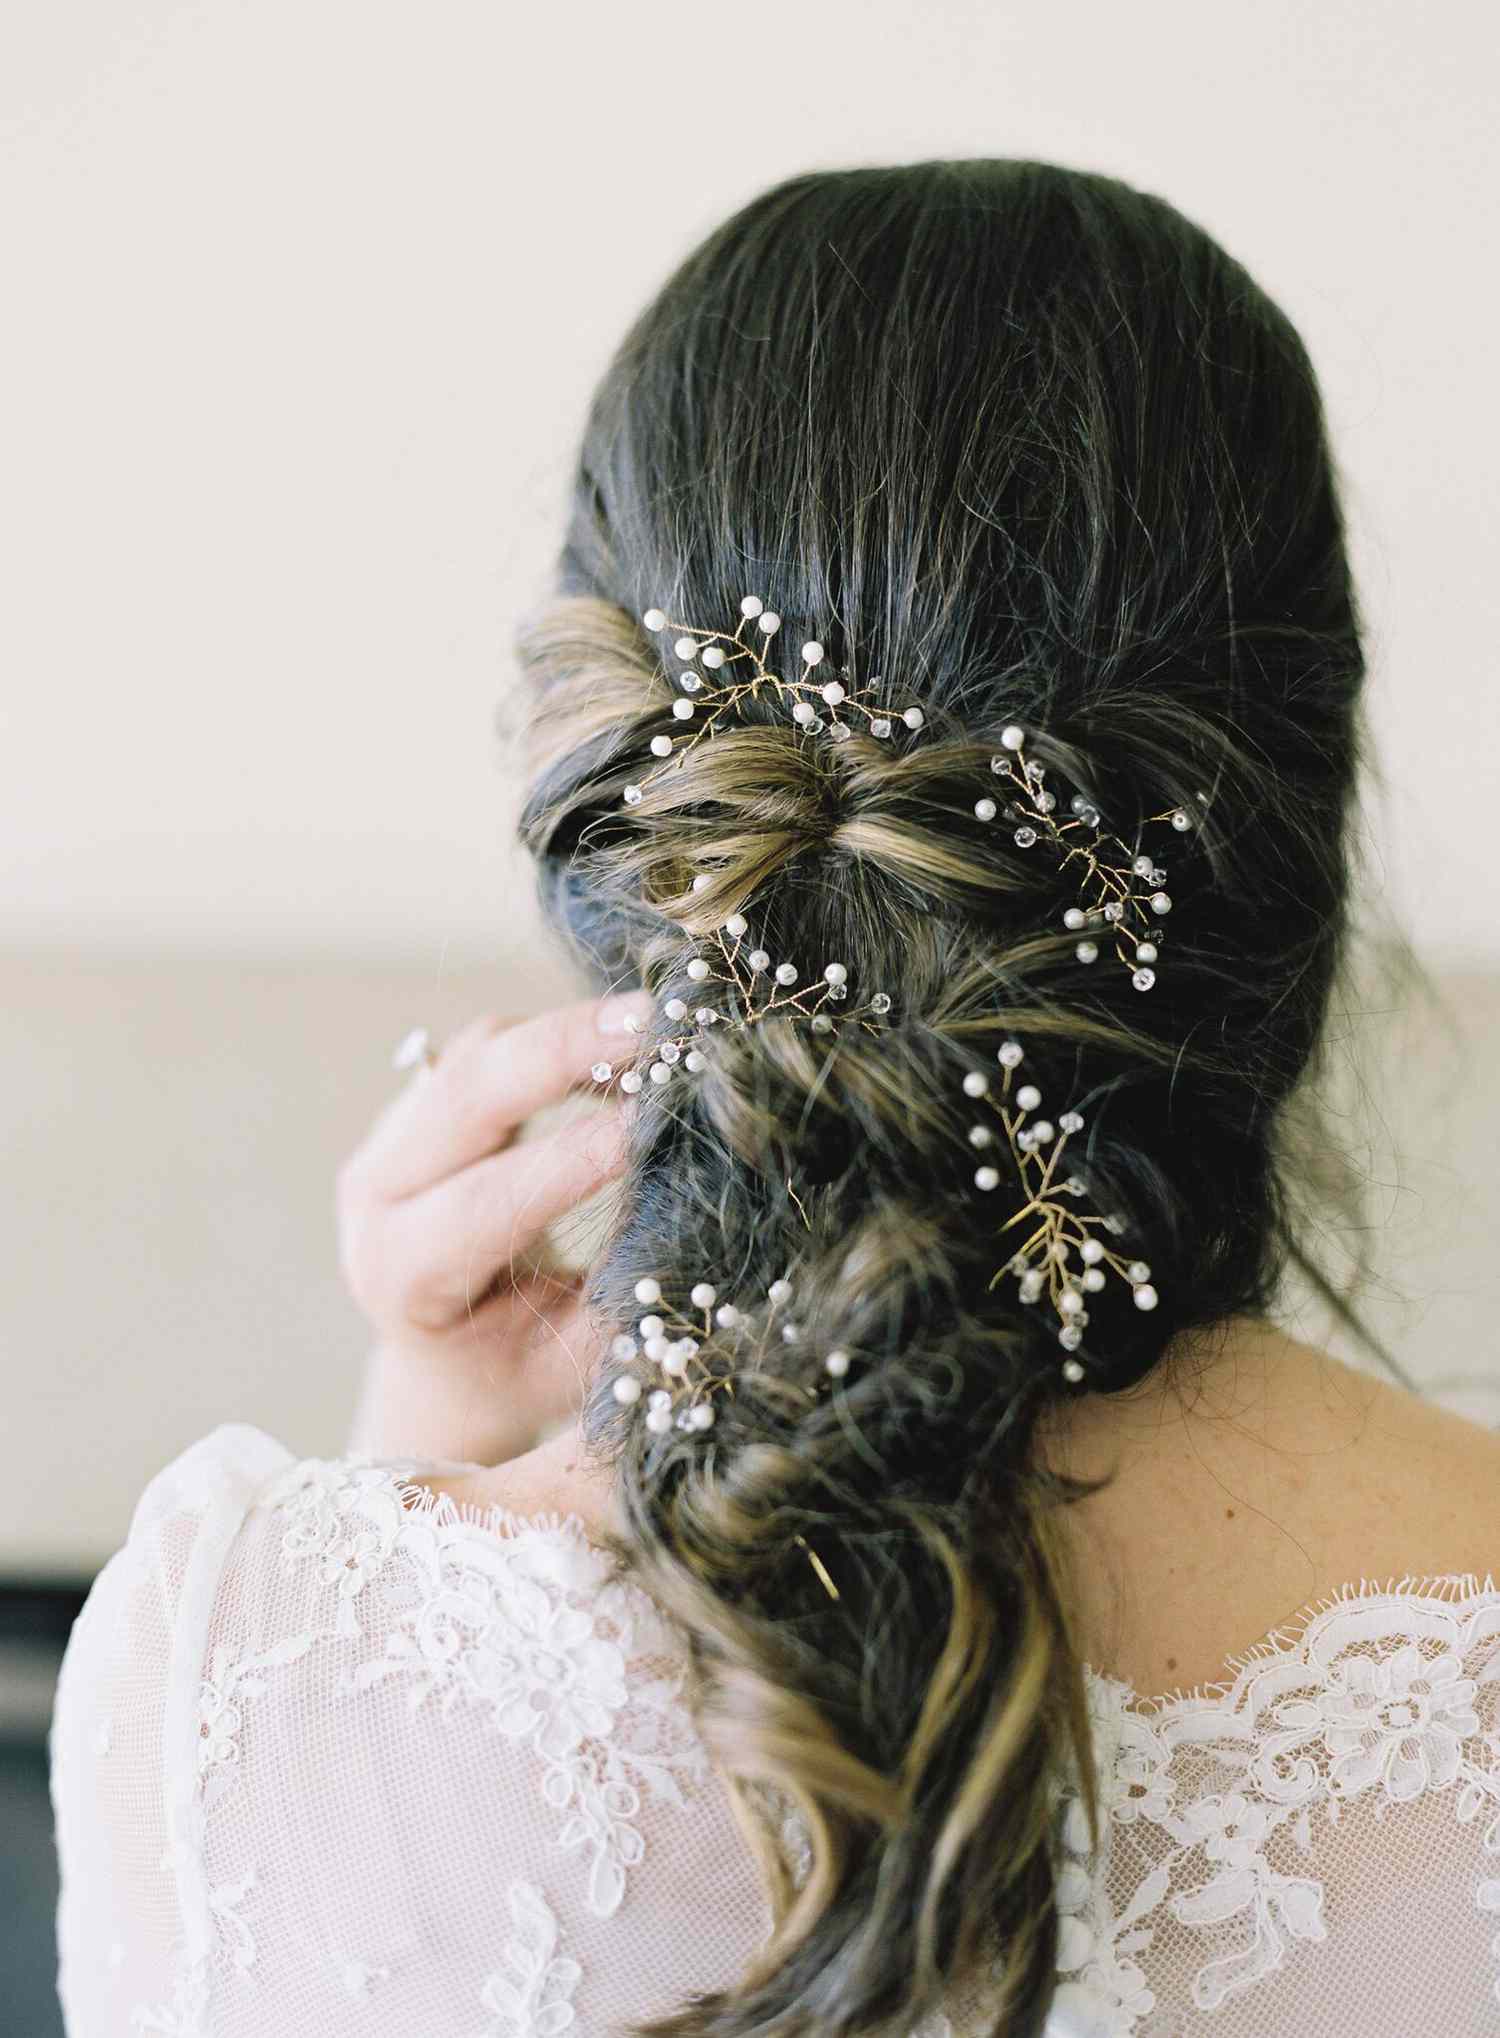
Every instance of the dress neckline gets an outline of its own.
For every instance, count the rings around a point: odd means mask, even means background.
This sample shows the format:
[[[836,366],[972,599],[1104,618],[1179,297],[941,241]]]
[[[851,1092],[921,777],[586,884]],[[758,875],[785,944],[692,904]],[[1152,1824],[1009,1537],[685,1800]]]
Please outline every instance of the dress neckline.
[[[1083,1675],[1090,1688],[1115,1708],[1153,1724],[1191,1712],[1232,1710],[1244,1684],[1272,1662],[1298,1658],[1325,1623],[1352,1607],[1402,1603],[1402,1610],[1418,1614],[1436,1606],[1451,1618],[1493,1600],[1500,1610],[1500,1586],[1493,1571],[1481,1575],[1472,1570],[1348,1582],[1329,1594],[1307,1600],[1241,1650],[1223,1657],[1224,1678],[1145,1695],[1126,1680],[1083,1661]],[[518,1511],[499,1503],[463,1500],[392,1468],[402,1508],[441,1524],[506,1539],[537,1533],[601,1561],[612,1561],[612,1554],[594,1537],[577,1510]],[[644,1588],[627,1579],[626,1588],[644,1594]]]

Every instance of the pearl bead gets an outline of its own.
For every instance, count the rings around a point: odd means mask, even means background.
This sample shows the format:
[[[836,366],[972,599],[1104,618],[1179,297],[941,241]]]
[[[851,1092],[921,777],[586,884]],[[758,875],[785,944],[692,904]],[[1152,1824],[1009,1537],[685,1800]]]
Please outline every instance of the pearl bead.
[[[781,616],[773,611],[766,611],[760,614],[758,626],[763,633],[768,636],[773,635],[781,626]]]
[[[1088,1266],[1081,1277],[1083,1286],[1089,1292],[1097,1292],[1105,1287],[1105,1276],[1102,1270],[1096,1266]]]
[[[1155,972],[1148,968],[1140,968],[1132,973],[1132,984],[1139,991],[1146,991],[1153,987],[1155,980]]]
[[[870,732],[875,738],[883,740],[890,737],[892,730],[892,722],[888,718],[880,717],[872,720],[870,724]]]
[[[761,614],[764,604],[758,596],[748,595],[740,602],[740,612],[747,618],[753,618]]]
[[[824,1034],[833,1031],[833,1020],[825,1013],[816,1013],[811,1020],[811,1030],[817,1033]]]
[[[1075,1358],[1070,1357],[1063,1362],[1062,1371],[1065,1378],[1071,1383],[1077,1383],[1085,1377],[1085,1370],[1082,1364]]]
[[[1149,1281],[1151,1276],[1151,1267],[1143,1260],[1136,1260],[1131,1262],[1127,1270],[1129,1279],[1135,1283],[1144,1283]]]
[[[684,698],[679,698],[673,701],[672,713],[676,719],[683,720],[690,719],[694,712],[693,702]]]
[[[736,913],[729,916],[724,925],[724,931],[735,939],[742,938],[747,931],[748,923],[744,915]]]
[[[1084,1122],[1082,1115],[1075,1111],[1069,1111],[1061,1114],[1058,1122],[1061,1130],[1069,1134],[1079,1131],[1083,1128]]]
[[[806,726],[811,725],[816,719],[816,711],[810,703],[805,701],[798,701],[792,708],[793,719],[800,724]]]
[[[639,1073],[632,1070],[624,1073],[620,1079],[620,1088],[628,1094],[637,1094],[642,1088],[643,1080]]]
[[[659,1280],[653,1277],[643,1277],[635,1283],[634,1292],[636,1300],[646,1304],[658,1302],[662,1299],[662,1288]]]
[[[1039,1270],[1032,1270],[1022,1278],[1019,1288],[1020,1299],[1026,1303],[1035,1302],[1042,1292],[1045,1284],[1045,1275]]]
[[[977,1187],[984,1191],[991,1191],[997,1187],[1000,1179],[998,1170],[991,1166],[987,1165],[979,1168],[975,1173],[974,1179]]]
[[[1077,1321],[1066,1324],[1059,1332],[1059,1342],[1068,1350],[1075,1350],[1082,1342],[1082,1327]]]
[[[921,728],[925,719],[923,711],[920,707],[910,706],[902,711],[902,719],[906,726],[914,730]]]
[[[637,1349],[636,1341],[627,1333],[621,1333],[614,1337],[611,1343],[611,1354],[617,1361],[626,1362],[635,1356]]]
[[[668,1345],[660,1357],[659,1362],[664,1372],[673,1377],[681,1377],[685,1370],[686,1360],[676,1346]]]
[[[637,784],[626,784],[623,795],[626,804],[633,805],[639,803],[643,796],[642,788]]]
[[[1067,929],[1075,931],[1082,928],[1086,923],[1086,916],[1082,909],[1075,906],[1066,910],[1064,914],[1064,924]]]
[[[740,1312],[734,1305],[725,1304],[719,1306],[715,1313],[715,1323],[722,1328],[733,1328],[740,1320]]]
[[[698,1430],[704,1430],[712,1426],[715,1420],[715,1411],[710,1401],[700,1401],[693,1406],[689,1412],[688,1419],[691,1427]]]
[[[813,666],[820,662],[824,655],[824,646],[816,640],[810,640],[802,646],[801,655],[804,662],[809,666]]]
[[[723,666],[726,655],[722,647],[716,646],[710,646],[702,652],[702,664],[712,669],[717,669]]]
[[[1135,958],[1137,962],[1144,964],[1154,963],[1158,958],[1158,949],[1156,944],[1148,941],[1143,941],[1138,944],[1135,951]]]
[[[1170,896],[1162,890],[1153,894],[1150,902],[1153,910],[1159,915],[1164,915],[1171,910],[1172,902]]]
[[[592,1065],[591,1076],[595,1082],[604,1083],[610,1080],[613,1072],[612,1065],[606,1061],[600,1061]]]
[[[659,1051],[659,1059],[669,1065],[674,1065],[681,1059],[681,1049],[674,1043],[669,1042],[662,1045]]]
[[[968,1135],[969,1143],[976,1148],[982,1148],[993,1144],[994,1136],[990,1127],[981,1124],[977,1124],[971,1128]]]
[[[684,1067],[689,1071],[695,1073],[701,1072],[706,1065],[706,1058],[697,1048],[688,1051],[684,1061]]]
[[[1006,1040],[997,1052],[997,1060],[1006,1068],[1013,1068],[1019,1065],[1023,1058],[1023,1050],[1020,1044],[1014,1040]]]
[[[1157,1292],[1154,1287],[1149,1284],[1143,1284],[1136,1287],[1134,1291],[1134,1300],[1137,1307],[1143,1310],[1149,1310],[1157,1307],[1158,1297]]]
[[[1027,823],[1015,829],[1014,840],[1016,844],[1024,849],[1033,846],[1037,839],[1037,831]]]
[[[1171,824],[1176,831],[1183,832],[1187,831],[1192,825],[1191,817],[1187,811],[1181,808],[1174,811],[1171,817]]]
[[[687,1007],[684,1001],[679,997],[672,997],[666,1001],[663,1008],[666,1016],[673,1021],[678,1021],[686,1017]]]
[[[776,981],[784,986],[789,986],[797,980],[798,973],[795,965],[787,961],[777,965],[774,973]]]
[[[986,1094],[989,1088],[989,1078],[980,1071],[970,1071],[965,1074],[962,1086],[965,1094],[972,1098],[980,1097]]]
[[[1002,731],[1000,739],[1002,747],[1008,751],[1015,752],[1021,749],[1025,740],[1025,730],[1021,725],[1012,724],[1006,726]]]
[[[623,1405],[633,1404],[640,1399],[642,1391],[641,1381],[633,1375],[625,1374],[620,1376],[614,1381],[612,1391],[617,1402]]]
[[[693,672],[688,672],[680,675],[680,682],[684,693],[694,693],[703,689],[704,683],[700,676]],[[705,653],[705,661],[709,655]]]
[[[997,812],[997,804],[992,798],[984,797],[975,802],[974,809],[976,816],[982,820],[987,821],[994,819]]]
[[[649,1431],[659,1434],[668,1431],[672,1426],[672,1419],[669,1407],[659,1406],[650,1409],[645,1418],[645,1426]]]
[[[838,681],[830,681],[821,688],[821,696],[828,705],[835,707],[845,700],[846,694],[844,687]]]
[[[1149,878],[1154,868],[1153,858],[1145,854],[1135,857],[1132,867],[1134,874]]]
[[[1093,963],[1098,957],[1098,948],[1094,942],[1085,940],[1076,944],[1075,953],[1078,960],[1085,963]]]
[[[768,951],[758,948],[751,951],[747,959],[749,968],[754,972],[762,972],[768,968],[770,961],[770,957]]]
[[[660,1315],[650,1314],[640,1320],[638,1327],[641,1337],[646,1340],[661,1337],[664,1331],[664,1321]]]
[[[824,1362],[825,1370],[834,1377],[842,1377],[847,1374],[850,1361],[848,1353],[841,1349],[834,1349],[827,1354]]]
[[[1020,1108],[1027,1111],[1035,1109],[1041,1102],[1041,1093],[1035,1085],[1027,1084],[1019,1088],[1016,1094],[1016,1101]]]
[[[682,636],[675,641],[674,648],[675,654],[680,660],[687,661],[693,659],[696,655],[698,647],[695,639],[688,636]]]
[[[705,1282],[699,1282],[693,1286],[690,1292],[690,1298],[695,1307],[707,1309],[715,1303],[717,1291],[713,1285]]]
[[[665,1062],[659,1060],[651,1064],[648,1073],[651,1080],[660,1086],[670,1080],[672,1071],[670,1066]]]
[[[650,742],[651,753],[659,757],[665,757],[671,754],[672,748],[672,742],[669,736],[662,734],[652,738]]]
[[[707,960],[700,957],[691,959],[687,966],[687,975],[694,981],[704,981],[710,976],[710,966]]]
[[[782,1328],[781,1334],[783,1341],[789,1344],[796,1342],[801,1334],[800,1326],[793,1322],[788,1322]]]
[[[1103,1259],[1105,1249],[1100,1241],[1092,1237],[1083,1241],[1079,1249],[1081,1259],[1088,1265],[1094,1265]]]
[[[645,611],[642,619],[647,631],[658,632],[666,626],[667,619],[661,609],[653,607]]]
[[[1075,1289],[1068,1288],[1063,1290],[1059,1296],[1057,1306],[1063,1315],[1073,1315],[1081,1311],[1084,1306],[1082,1295]]]
[[[826,981],[831,985],[842,985],[847,981],[848,971],[844,964],[837,962],[832,962],[826,966],[823,973]]]
[[[889,995],[883,991],[875,993],[871,1000],[871,1010],[876,1013],[882,1015],[888,1014],[892,1008],[892,1001]]]
[[[791,1283],[784,1278],[778,1278],[771,1283],[767,1291],[769,1300],[776,1305],[784,1304],[790,1300],[793,1292]]]

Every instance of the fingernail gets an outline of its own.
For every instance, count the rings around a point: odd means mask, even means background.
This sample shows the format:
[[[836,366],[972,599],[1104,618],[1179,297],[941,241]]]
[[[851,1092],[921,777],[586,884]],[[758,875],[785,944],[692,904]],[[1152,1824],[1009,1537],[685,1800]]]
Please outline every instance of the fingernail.
[[[606,998],[601,1002],[598,1012],[598,1030],[605,1035],[641,1031],[652,1012],[654,1001],[648,992],[636,991]]]

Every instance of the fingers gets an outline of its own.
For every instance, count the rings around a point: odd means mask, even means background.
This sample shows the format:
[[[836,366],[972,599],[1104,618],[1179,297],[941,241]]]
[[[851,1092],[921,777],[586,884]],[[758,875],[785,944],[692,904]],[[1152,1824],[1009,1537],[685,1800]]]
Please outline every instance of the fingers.
[[[559,1101],[586,1079],[595,1062],[624,1060],[634,1053],[634,1037],[623,1025],[628,1016],[646,1017],[652,1006],[647,993],[627,993],[623,997],[584,1000],[502,1028],[486,1017],[472,1023],[448,1042],[434,1068],[413,1078],[376,1125],[351,1164],[367,1192],[389,1201],[419,1193],[505,1147],[518,1126],[544,1106]]]
[[[611,1105],[594,1116],[479,1161],[387,1209],[380,1229],[379,1268],[361,1270],[367,1304],[387,1320],[398,1317],[422,1329],[438,1330],[457,1321],[484,1300],[498,1277],[508,1280],[517,1261],[524,1261],[546,1227],[620,1174],[627,1149],[619,1112]],[[540,1277],[528,1267],[522,1278],[534,1288]]]

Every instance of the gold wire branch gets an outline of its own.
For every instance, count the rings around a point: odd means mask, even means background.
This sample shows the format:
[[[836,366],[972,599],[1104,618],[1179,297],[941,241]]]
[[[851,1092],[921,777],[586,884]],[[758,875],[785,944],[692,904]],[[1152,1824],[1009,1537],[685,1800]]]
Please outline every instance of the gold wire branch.
[[[911,730],[921,729],[926,717],[915,704],[896,711],[875,699],[878,676],[865,686],[853,686],[847,666],[825,676],[815,676],[826,655],[823,643],[811,638],[800,647],[805,676],[788,680],[768,667],[754,641],[744,634],[753,624],[768,645],[781,628],[782,618],[751,594],[740,601],[741,616],[732,633],[671,621],[660,608],[647,609],[642,621],[651,632],[675,632],[673,650],[684,668],[679,677],[682,690],[673,703],[673,719],[692,726],[680,742],[664,733],[651,738],[652,753],[665,761],[623,790],[625,804],[638,805],[646,789],[668,770],[680,768],[698,743],[715,732],[722,718],[766,694],[790,703],[792,720],[810,736],[825,732],[833,742],[846,741],[853,731],[849,717],[862,717],[870,734],[883,741],[891,738],[898,723]],[[707,679],[704,672],[729,677]]]
[[[1035,1083],[1014,1079],[1025,1056],[1019,1042],[1008,1038],[998,1051],[1002,1083],[997,1097],[988,1074],[973,1070],[963,1079],[965,1095],[986,1100],[1004,1132],[1025,1201],[999,1227],[999,1237],[1032,1219],[1032,1228],[989,1282],[992,1290],[1008,1273],[1017,1276],[1021,1301],[1031,1305],[1045,1298],[1059,1320],[1059,1341],[1070,1354],[1061,1370],[1074,1384],[1084,1378],[1084,1366],[1074,1357],[1089,1321],[1086,1296],[1104,1288],[1108,1271],[1130,1284],[1137,1308],[1152,1310],[1159,1300],[1147,1261],[1127,1258],[1108,1246],[1099,1233],[1117,1235],[1127,1229],[1124,1217],[1078,1208],[1089,1189],[1085,1176],[1062,1170],[1070,1137],[1083,1130],[1084,1118],[1075,1109],[1062,1112],[1056,1122],[1037,1116],[1043,1100]],[[1001,1170],[983,1161],[974,1174],[977,1188],[990,1193],[1002,1182]],[[970,1128],[970,1145],[982,1152],[995,1142],[994,1127],[981,1121]]]
[[[645,1309],[633,1332],[623,1331],[614,1338],[610,1355],[626,1369],[642,1358],[660,1368],[663,1383],[647,1391],[637,1371],[624,1369],[616,1375],[612,1390],[618,1403],[642,1408],[646,1429],[656,1435],[678,1429],[692,1433],[711,1429],[716,1419],[713,1394],[720,1386],[730,1398],[734,1397],[734,1370],[716,1372],[702,1349],[721,1334],[761,1355],[773,1327],[787,1346],[804,1343],[802,1328],[785,1312],[793,1299],[792,1281],[782,1276],[769,1285],[764,1312],[719,1300],[719,1287],[705,1279],[692,1284],[687,1310],[668,1302],[660,1278],[646,1275],[635,1283],[635,1298]],[[832,1599],[841,1595],[821,1559],[800,1534],[795,1537]],[[848,1371],[849,1354],[836,1348],[825,1355],[822,1371],[836,1380]],[[818,1397],[815,1388],[779,1378],[815,1403]]]
[[[1074,952],[1079,961],[1092,964],[1100,953],[1092,931],[1107,925],[1112,930],[1116,956],[1131,972],[1134,987],[1144,992],[1154,987],[1163,931],[1158,923],[1172,910],[1172,898],[1164,889],[1168,872],[1151,855],[1103,828],[1100,811],[1084,793],[1073,794],[1068,818],[1056,819],[1057,797],[1046,787],[1046,766],[1025,756],[1026,731],[1013,723],[1001,732],[1001,750],[991,758],[991,773],[1024,795],[1025,804],[1007,801],[1005,817],[1016,822],[1014,841],[1024,850],[1043,840],[1060,854],[1062,867],[1081,860],[1080,903],[1065,909],[1064,927],[1081,935]],[[1177,833],[1189,833],[1196,823],[1189,809],[1179,806],[1144,818],[1141,828],[1167,823]],[[998,803],[990,796],[975,802],[975,813],[983,820],[995,819]],[[1199,792],[1196,799],[1206,809],[1209,795]]]
[[[706,1002],[693,1007],[680,992],[662,999],[663,1015],[681,1029],[655,1045],[643,1077],[636,1060],[623,1067],[604,1060],[594,1065],[591,1074],[603,1086],[615,1080],[626,1094],[638,1094],[647,1079],[659,1085],[669,1083],[678,1069],[696,1075],[708,1064],[700,1043],[719,1027],[732,1030],[760,1023],[772,1015],[794,1013],[808,1020],[814,1033],[831,1033],[837,1026],[854,1025],[868,1032],[878,1032],[871,1019],[887,1017],[893,1007],[890,995],[877,991],[865,1004],[835,1014],[826,1008],[844,1005],[848,998],[848,970],[841,962],[828,963],[819,977],[800,984],[796,966],[786,962],[774,965],[767,949],[748,946],[748,922],[737,912],[712,934],[710,954],[696,954],[687,964],[688,989],[700,991]],[[629,1030],[646,1033],[646,1021],[637,1019]],[[713,986],[731,994],[714,1003]]]

